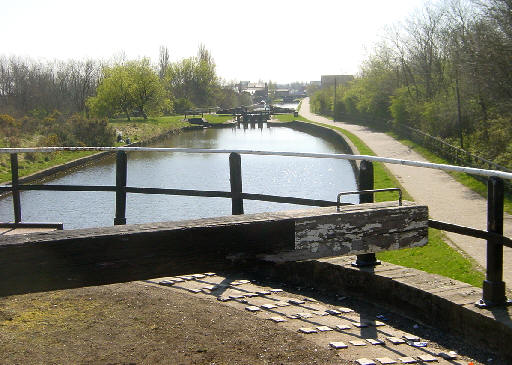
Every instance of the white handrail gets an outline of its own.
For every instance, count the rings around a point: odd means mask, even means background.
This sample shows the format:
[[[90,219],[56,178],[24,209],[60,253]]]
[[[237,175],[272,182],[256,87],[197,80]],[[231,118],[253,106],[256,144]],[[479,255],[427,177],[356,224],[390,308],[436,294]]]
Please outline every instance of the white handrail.
[[[39,152],[46,153],[60,151],[106,151],[113,152],[117,151],[134,152],[173,152],[196,153],[218,153],[222,154],[235,153],[250,155],[282,156],[291,157],[328,158],[350,160],[362,160],[417,167],[427,168],[448,171],[460,172],[475,175],[491,177],[493,176],[509,180],[512,180],[512,173],[494,170],[490,170],[459,166],[416,161],[364,155],[340,154],[273,151],[237,150],[213,149],[177,148],[130,147],[36,147],[34,148],[0,148],[0,153],[16,153]]]

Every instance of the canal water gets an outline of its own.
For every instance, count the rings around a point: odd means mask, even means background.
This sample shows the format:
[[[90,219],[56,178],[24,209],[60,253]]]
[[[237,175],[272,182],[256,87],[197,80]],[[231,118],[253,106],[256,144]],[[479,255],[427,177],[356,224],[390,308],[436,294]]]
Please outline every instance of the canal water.
[[[328,200],[335,200],[338,192],[356,190],[356,184],[351,165],[344,160],[303,158],[291,157],[242,155],[243,192]],[[128,186],[205,190],[230,191],[228,154],[200,154],[145,152],[130,152],[128,156]],[[232,149],[332,153],[345,153],[341,146],[325,139],[285,127],[269,127],[265,123],[236,128],[208,129],[189,131],[170,137],[154,146],[217,149]],[[22,211],[22,220],[29,222],[64,222],[64,229],[111,226],[115,215],[115,192],[55,192],[27,191],[21,193]],[[127,224],[191,219],[231,215],[231,199],[156,195],[127,194]],[[53,180],[51,184],[107,185],[115,185],[115,160],[109,158]],[[244,213],[252,213],[304,208],[296,205],[252,201],[244,201]],[[0,221],[13,221],[12,197],[0,200]],[[356,203],[358,198],[354,196],[346,196],[343,201]]]

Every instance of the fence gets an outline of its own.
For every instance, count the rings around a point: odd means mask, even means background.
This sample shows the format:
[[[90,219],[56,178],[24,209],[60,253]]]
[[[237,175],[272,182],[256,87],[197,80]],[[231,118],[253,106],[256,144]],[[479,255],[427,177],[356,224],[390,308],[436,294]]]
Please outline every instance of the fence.
[[[508,172],[512,172],[512,170],[481,157],[473,154],[465,150],[450,144],[437,137],[432,136],[417,129],[401,124],[397,124],[395,128],[398,133],[434,152],[438,155],[444,158],[450,162],[459,165],[464,165],[476,168],[496,170]],[[508,190],[512,190],[512,185],[508,180],[505,185]],[[474,175],[475,178],[482,180],[481,176]]]
[[[503,246],[512,247],[512,240],[503,236],[504,179],[512,180],[512,173],[466,167],[361,155],[259,151],[239,150],[218,150],[174,148],[116,147],[44,147],[42,148],[1,148],[0,153],[10,153],[12,180],[10,185],[0,186],[0,192],[10,192],[13,196],[14,222],[0,224],[5,227],[48,227],[63,228],[61,223],[22,223],[22,212],[20,192],[32,190],[47,191],[108,191],[116,193],[116,211],[114,219],[114,225],[126,225],[126,197],[128,193],[173,195],[230,198],[232,202],[232,215],[244,214],[243,200],[256,200],[281,203],[287,203],[311,206],[335,206],[350,204],[337,201],[318,200],[303,198],[244,193],[242,187],[241,155],[270,155],[279,156],[360,160],[359,177],[359,192],[351,192],[361,194],[360,203],[373,203],[374,188],[373,162],[387,163],[469,173],[477,176],[488,177],[488,194],[487,231],[452,224],[429,219],[429,227],[487,240],[487,260],[486,277],[483,288],[483,297],[479,304],[482,308],[509,304],[505,295],[505,285],[503,281]],[[198,153],[214,153],[229,154],[230,178],[231,191],[211,191],[133,187],[127,186],[127,155],[129,151],[177,152]],[[18,153],[37,152],[53,152],[62,150],[116,151],[116,185],[100,186],[35,184],[25,185],[19,183],[18,172]],[[354,265],[362,267],[378,264],[373,253],[358,256]]]

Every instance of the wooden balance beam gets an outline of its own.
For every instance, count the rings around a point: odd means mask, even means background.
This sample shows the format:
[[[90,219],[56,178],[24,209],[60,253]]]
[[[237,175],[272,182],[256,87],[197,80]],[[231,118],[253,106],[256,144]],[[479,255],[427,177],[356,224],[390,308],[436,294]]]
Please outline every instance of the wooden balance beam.
[[[231,269],[243,259],[280,261],[309,259],[332,256],[349,255],[383,251],[425,245],[427,241],[428,223],[428,207],[406,202],[401,207],[393,202],[347,206],[322,208],[271,213],[251,214],[185,221],[119,226],[103,228],[73,230],[0,237],[0,295],[5,295],[139,280],[165,276]]]

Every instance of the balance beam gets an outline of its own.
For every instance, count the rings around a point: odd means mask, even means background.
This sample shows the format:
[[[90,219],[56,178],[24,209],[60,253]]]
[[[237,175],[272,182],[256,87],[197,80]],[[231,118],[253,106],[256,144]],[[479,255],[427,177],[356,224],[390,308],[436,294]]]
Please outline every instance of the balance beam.
[[[428,207],[406,202],[401,207],[393,202],[341,206],[339,211],[334,207],[255,214],[251,214],[185,221],[120,226],[7,236],[0,236],[0,295],[5,295],[141,280],[162,276],[179,275],[209,271],[227,270],[242,259],[259,259],[275,261],[301,260],[332,256],[351,255],[425,245],[427,241],[428,223]]]

